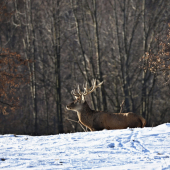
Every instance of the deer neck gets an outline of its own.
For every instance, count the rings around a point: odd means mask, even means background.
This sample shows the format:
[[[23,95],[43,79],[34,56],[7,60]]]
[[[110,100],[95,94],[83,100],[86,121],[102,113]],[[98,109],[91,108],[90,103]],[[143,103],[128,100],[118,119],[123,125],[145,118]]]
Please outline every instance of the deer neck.
[[[83,103],[82,109],[78,111],[77,112],[77,116],[78,114],[79,121],[83,122],[86,121],[91,114],[89,114],[93,112],[92,111],[90,107],[89,106],[86,101]]]

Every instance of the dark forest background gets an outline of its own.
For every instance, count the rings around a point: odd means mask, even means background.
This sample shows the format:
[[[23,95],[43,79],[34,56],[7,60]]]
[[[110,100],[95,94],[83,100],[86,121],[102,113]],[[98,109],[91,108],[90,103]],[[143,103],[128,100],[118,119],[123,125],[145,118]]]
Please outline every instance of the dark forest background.
[[[0,0],[0,89],[0,134],[9,133],[40,135],[76,132],[83,130],[79,124],[70,120],[77,120],[77,113],[66,110],[65,106],[69,103],[74,100],[71,94],[71,90],[75,89],[79,83],[82,88],[83,83],[87,82],[89,87],[93,78],[99,82],[104,81],[103,85],[89,96],[86,99],[92,109],[119,112],[122,101],[125,101],[121,112],[134,112],[143,116],[147,121],[147,126],[155,126],[162,123],[170,121],[170,88],[169,75],[170,65],[169,61],[170,53],[169,39],[170,33],[170,0],[105,0]]]

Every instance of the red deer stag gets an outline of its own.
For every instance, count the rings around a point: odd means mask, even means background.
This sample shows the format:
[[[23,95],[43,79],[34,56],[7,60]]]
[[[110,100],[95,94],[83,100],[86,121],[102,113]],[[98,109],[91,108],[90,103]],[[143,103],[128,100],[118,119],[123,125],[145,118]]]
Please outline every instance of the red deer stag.
[[[71,110],[77,112],[79,122],[88,128],[92,131],[94,131],[106,129],[126,129],[127,127],[132,128],[139,127],[143,128],[145,126],[146,122],[146,120],[142,117],[131,112],[125,113],[111,113],[103,111],[99,111],[91,110],[91,108],[90,108],[85,100],[85,96],[93,92],[97,87],[101,86],[103,82],[99,83],[96,87],[96,80],[93,80],[92,83],[92,88],[91,86],[88,90],[87,86],[87,82],[84,89],[84,92],[81,92],[79,86],[78,87],[77,92],[76,90],[72,90],[72,94],[75,98],[76,100],[65,107],[69,110]]]

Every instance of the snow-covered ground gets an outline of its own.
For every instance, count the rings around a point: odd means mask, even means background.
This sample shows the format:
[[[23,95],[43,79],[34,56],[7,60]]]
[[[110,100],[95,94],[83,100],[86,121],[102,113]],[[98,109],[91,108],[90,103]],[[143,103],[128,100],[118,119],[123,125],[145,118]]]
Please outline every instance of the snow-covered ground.
[[[106,130],[94,132],[86,132],[45,136],[40,136],[36,137],[23,135],[16,136],[12,135],[0,135],[0,169],[8,169],[12,170],[27,169],[59,169],[91,169],[104,170],[143,169],[147,170],[154,169],[170,169],[170,123],[165,124],[152,128],[141,128],[118,130]]]

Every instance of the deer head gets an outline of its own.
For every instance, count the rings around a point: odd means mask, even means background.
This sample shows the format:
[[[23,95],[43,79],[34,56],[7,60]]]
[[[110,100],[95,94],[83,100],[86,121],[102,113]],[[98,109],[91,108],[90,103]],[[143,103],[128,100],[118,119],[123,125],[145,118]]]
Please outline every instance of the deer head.
[[[71,91],[71,94],[75,97],[75,101],[66,106],[66,109],[75,111],[79,111],[83,108],[82,107],[85,102],[85,96],[93,92],[97,87],[101,86],[103,82],[101,82],[97,85],[96,86],[96,81],[94,78],[92,81],[92,85],[89,89],[87,86],[87,81],[86,84],[84,86],[84,92],[81,92],[78,84],[77,91],[75,89]]]

